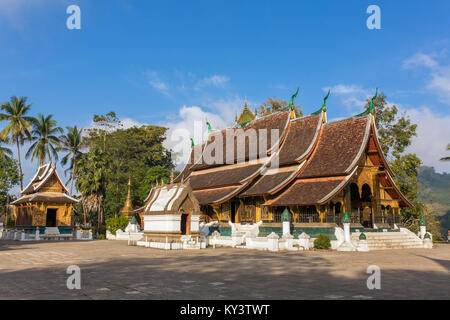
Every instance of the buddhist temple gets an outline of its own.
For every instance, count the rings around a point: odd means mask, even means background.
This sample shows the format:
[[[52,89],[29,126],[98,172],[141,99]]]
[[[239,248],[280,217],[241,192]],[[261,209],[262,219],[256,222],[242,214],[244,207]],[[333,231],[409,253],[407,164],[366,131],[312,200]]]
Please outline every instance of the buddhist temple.
[[[325,98],[322,108],[311,115],[296,117],[293,109],[274,113],[258,119],[245,105],[234,127],[210,132],[206,143],[192,147],[190,160],[174,182],[188,181],[201,207],[202,220],[209,221],[218,220],[221,234],[229,234],[229,223],[252,224],[259,223],[259,235],[274,232],[281,234],[282,215],[286,208],[290,214],[292,232],[295,236],[309,228],[315,228],[326,235],[328,227],[332,238],[336,226],[341,225],[345,211],[350,216],[352,229],[396,228],[400,223],[400,209],[413,207],[393,182],[394,175],[383,154],[377,134],[372,103],[369,110],[357,116],[329,122],[326,116]],[[257,157],[252,156],[252,147],[257,147]]]
[[[37,226],[42,231],[48,228],[57,228],[71,232],[72,218],[72,205],[80,201],[68,195],[68,191],[62,182],[58,174],[55,166],[49,163],[39,167],[35,175],[28,184],[21,192],[20,198],[11,203],[14,207],[15,224],[18,229],[35,229]]]

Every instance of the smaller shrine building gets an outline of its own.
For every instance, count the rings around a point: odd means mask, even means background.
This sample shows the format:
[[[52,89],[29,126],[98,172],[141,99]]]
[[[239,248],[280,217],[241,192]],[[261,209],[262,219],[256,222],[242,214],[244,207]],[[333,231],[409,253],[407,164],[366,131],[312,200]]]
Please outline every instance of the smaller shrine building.
[[[68,195],[68,191],[61,180],[54,165],[48,163],[39,167],[35,175],[28,184],[21,192],[20,198],[11,203],[13,206],[16,228],[21,229],[36,229],[36,227],[43,231],[48,227],[53,228],[57,227],[62,230],[63,229],[71,230],[72,220],[73,204],[78,203],[78,200]]]

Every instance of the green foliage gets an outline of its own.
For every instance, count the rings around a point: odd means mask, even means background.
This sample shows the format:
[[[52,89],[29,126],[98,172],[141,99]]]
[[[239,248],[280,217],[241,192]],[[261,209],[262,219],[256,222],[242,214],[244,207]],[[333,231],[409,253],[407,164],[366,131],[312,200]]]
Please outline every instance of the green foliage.
[[[450,161],[450,156],[445,156],[447,157],[443,157],[439,160],[444,161]],[[450,151],[450,144],[449,144],[446,146],[446,150],[449,151]]]
[[[314,241],[314,248],[317,249],[327,249],[331,248],[331,244],[330,240],[327,236],[323,234],[319,234],[315,240]]]
[[[106,238],[105,234],[99,234],[98,236],[98,240],[105,240]]]
[[[8,122],[5,127],[0,133],[0,139],[5,140],[10,134],[12,142],[16,143],[18,155],[18,163],[20,178],[20,184],[22,190],[23,188],[23,178],[20,153],[20,145],[23,145],[26,138],[31,138],[30,132],[32,125],[37,120],[33,117],[27,116],[30,110],[32,104],[27,105],[27,97],[20,97],[12,96],[10,102],[2,103],[1,108],[5,113],[0,113],[0,122],[4,121]]]
[[[52,119],[53,115],[44,116],[43,114],[39,114],[37,120],[33,124],[32,137],[31,139],[32,143],[28,150],[26,154],[26,159],[31,158],[32,162],[36,157],[39,165],[43,165],[47,157],[49,161],[52,161],[52,155],[56,162],[58,159],[58,152],[61,147],[61,145],[57,134],[63,133],[63,129],[57,126],[57,121]]]
[[[409,118],[405,114],[401,115],[398,114],[398,108],[394,105],[389,106],[384,93],[380,93],[374,100],[375,116],[376,127],[377,127],[379,139],[384,153],[389,159],[399,157],[405,150],[405,148],[411,144],[412,137],[416,135],[417,124],[413,124]],[[369,107],[370,101],[368,98],[365,108]]]
[[[120,230],[124,231],[127,226],[129,221],[128,221],[127,217],[126,217],[122,215],[118,215],[117,217],[113,217],[106,219],[106,229],[112,233],[114,235],[116,235],[116,231],[120,229]]]
[[[127,129],[122,129],[122,125],[115,114],[112,112],[104,116],[94,115],[95,128],[86,130],[87,134],[85,142],[90,151],[80,157],[76,164],[86,167],[87,163],[81,159],[88,159],[88,154],[97,153],[103,159],[91,159],[90,162],[101,161],[103,171],[96,174],[103,177],[101,194],[103,194],[102,202],[106,218],[114,217],[123,207],[127,193],[127,185],[129,178],[131,182],[131,199],[134,207],[142,206],[147,195],[153,185],[162,179],[167,183],[173,165],[170,151],[166,150],[162,144],[165,139],[166,128],[155,126],[132,127]],[[76,174],[78,178],[77,187],[81,194],[86,195],[93,193],[88,190],[94,175],[89,178],[83,177],[89,170],[85,172],[76,168]],[[84,180],[88,180],[82,187],[81,182]]]
[[[262,117],[278,111],[288,110],[289,104],[289,102],[284,100],[280,100],[275,97],[271,98],[269,96],[268,100],[262,103],[257,111],[258,116]],[[298,117],[302,116],[303,112],[302,113],[302,108],[294,103],[293,107],[294,107],[296,115],[296,117]]]
[[[12,187],[18,184],[19,180],[19,175],[18,170],[17,163],[14,159],[8,158],[0,158],[0,212],[4,211],[6,207],[8,192]]]
[[[76,161],[81,155],[81,150],[84,145],[84,140],[82,137],[82,133],[83,129],[78,129],[77,126],[71,127],[66,127],[67,133],[59,138],[61,145],[61,150],[67,154],[61,159],[61,163],[64,167],[70,160],[70,165],[68,169],[66,169],[66,173],[69,172],[70,174],[70,179],[68,183],[70,182],[70,195],[72,195],[73,187],[73,182],[75,177]]]
[[[450,211],[450,199],[449,195],[450,185],[450,174],[446,173],[436,173],[433,167],[421,166],[418,170],[418,179],[420,187],[420,191],[418,196],[419,200],[425,203],[430,206],[440,215],[444,215],[448,211]]]

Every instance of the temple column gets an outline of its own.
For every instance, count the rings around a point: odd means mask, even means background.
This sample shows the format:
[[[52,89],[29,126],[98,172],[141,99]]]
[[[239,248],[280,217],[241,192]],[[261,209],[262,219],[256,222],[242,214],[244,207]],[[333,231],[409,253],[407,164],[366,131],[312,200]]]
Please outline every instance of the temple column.
[[[375,216],[379,217],[381,213],[380,192],[378,173],[378,168],[374,168],[371,170],[372,178],[372,208],[373,212],[372,213],[372,225],[376,224],[375,223]]]

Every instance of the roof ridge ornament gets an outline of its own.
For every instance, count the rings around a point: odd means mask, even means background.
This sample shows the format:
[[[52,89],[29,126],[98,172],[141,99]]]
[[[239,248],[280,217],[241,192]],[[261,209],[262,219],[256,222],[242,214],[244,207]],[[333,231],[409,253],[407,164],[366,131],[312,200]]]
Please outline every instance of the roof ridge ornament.
[[[297,96],[299,91],[299,87],[298,87],[296,92],[291,97],[291,101],[289,105],[289,109],[292,110],[294,109],[294,100]]]
[[[318,110],[315,112],[311,113],[311,115],[316,115],[320,114],[323,110],[323,112],[326,112],[326,101],[328,98],[330,94],[330,90],[329,88],[327,95],[324,97],[322,107]]]
[[[377,95],[378,88],[376,88],[376,90],[375,94],[371,99],[369,106],[365,111],[361,113],[356,115],[356,117],[360,116],[369,115],[367,114],[372,114],[374,113],[374,109],[373,104],[374,99],[376,99]]]
[[[194,148],[195,146],[195,144],[193,138],[190,138],[191,144],[191,148]]]
[[[206,123],[208,130],[208,132],[211,132],[212,130],[211,124],[210,123],[206,117],[205,120],[206,118]]]

